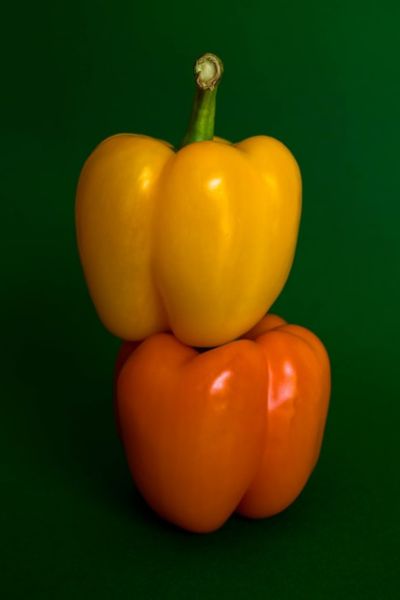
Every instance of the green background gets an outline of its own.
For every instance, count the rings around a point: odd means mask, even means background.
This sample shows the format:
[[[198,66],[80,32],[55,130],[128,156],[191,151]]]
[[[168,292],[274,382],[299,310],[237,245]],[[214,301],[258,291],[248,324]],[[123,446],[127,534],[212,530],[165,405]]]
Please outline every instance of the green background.
[[[19,2],[2,17],[1,169],[2,319],[3,354],[1,440],[1,584],[3,598],[220,598],[393,598],[397,597],[399,522],[398,426],[400,415],[398,381],[399,285],[399,140],[400,133],[398,39],[400,11],[398,2],[236,1],[210,3],[71,0],[62,2]],[[253,522],[233,517],[219,532],[202,536],[185,533],[156,519],[134,491],[114,427],[111,397],[113,362],[118,343],[101,327],[87,294],[76,251],[74,231],[74,193],[81,165],[94,146],[108,135],[122,131],[141,132],[178,143],[186,127],[192,100],[192,62],[206,50],[221,55],[226,69],[218,100],[217,134],[235,140],[264,132],[284,141],[297,158],[304,176],[304,210],[296,259],[289,281],[274,310],[290,321],[312,328],[326,344],[332,360],[334,390],[321,460],[303,494],[291,508],[274,519]]]

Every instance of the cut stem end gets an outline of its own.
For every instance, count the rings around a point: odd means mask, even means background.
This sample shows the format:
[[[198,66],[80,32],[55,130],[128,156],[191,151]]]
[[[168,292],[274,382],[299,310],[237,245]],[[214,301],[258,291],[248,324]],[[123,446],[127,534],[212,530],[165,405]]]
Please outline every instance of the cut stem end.
[[[223,70],[223,65],[221,60],[215,55],[211,53],[206,53],[197,60],[195,64],[194,70],[196,78],[196,83],[199,88],[203,90],[214,90],[216,86],[219,82],[222,76]]]

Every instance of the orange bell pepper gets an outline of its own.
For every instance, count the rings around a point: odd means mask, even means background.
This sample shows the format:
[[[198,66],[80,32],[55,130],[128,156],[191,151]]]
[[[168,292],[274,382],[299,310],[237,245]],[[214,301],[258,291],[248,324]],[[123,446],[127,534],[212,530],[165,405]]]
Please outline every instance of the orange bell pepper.
[[[122,368],[117,381],[117,403],[118,421],[131,473],[138,488],[151,507],[162,517],[186,529],[197,532],[211,531],[221,526],[235,509],[254,478],[262,456],[262,443],[265,436],[265,398],[267,393],[264,361],[255,343],[246,340],[236,341],[224,346],[202,353],[183,344],[172,335],[160,333],[146,339],[129,357]]]
[[[137,486],[151,507],[161,516],[186,529],[197,532],[211,531],[220,527],[235,510],[245,516],[254,518],[271,516],[286,508],[301,492],[318,460],[328,408],[330,389],[330,368],[328,355],[320,340],[307,329],[293,325],[274,315],[268,315],[240,340],[202,353],[183,344],[171,334],[156,334],[140,344],[122,344],[116,364],[118,421],[130,469]]]

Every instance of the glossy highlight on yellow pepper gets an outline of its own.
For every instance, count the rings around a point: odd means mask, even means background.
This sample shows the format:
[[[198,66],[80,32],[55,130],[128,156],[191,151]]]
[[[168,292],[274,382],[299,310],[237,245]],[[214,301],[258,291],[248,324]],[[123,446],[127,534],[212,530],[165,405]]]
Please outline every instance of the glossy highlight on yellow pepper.
[[[262,318],[282,290],[291,268],[297,239],[301,208],[301,177],[297,163],[288,149],[276,139],[261,135],[233,144],[213,139],[213,127],[204,135],[196,136],[177,152],[167,143],[143,135],[121,134],[110,137],[97,146],[84,165],[78,185],[76,207],[77,240],[82,264],[90,293],[103,324],[115,335],[126,340],[141,340],[154,333],[169,330],[184,343],[194,346],[215,346],[237,338]],[[214,88],[201,91],[196,114],[204,116],[211,93],[215,111],[215,81]]]

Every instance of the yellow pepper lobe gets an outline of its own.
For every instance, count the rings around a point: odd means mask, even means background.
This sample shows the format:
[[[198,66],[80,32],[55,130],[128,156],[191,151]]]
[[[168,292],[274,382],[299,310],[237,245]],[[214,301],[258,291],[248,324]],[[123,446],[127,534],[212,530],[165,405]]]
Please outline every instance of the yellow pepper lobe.
[[[84,166],[78,184],[76,203],[76,223],[78,247],[88,288],[98,314],[105,327],[118,337],[128,340],[142,339],[156,332],[168,329],[168,321],[153,278],[153,234],[156,207],[154,202],[158,178],[166,161],[173,156],[173,152],[166,144],[148,137],[129,134],[111,136],[101,143],[89,157]]]
[[[124,339],[142,339],[155,332],[170,329],[184,343],[197,346],[214,346],[230,341],[248,330],[265,314],[284,286],[293,260],[301,210],[301,179],[297,164],[290,152],[277,140],[264,136],[250,138],[236,145],[208,141],[189,144],[175,154],[165,143],[143,136],[121,135],[110,138],[98,146],[85,164],[78,186],[76,211],[78,246],[89,289],[101,320],[112,333]]]

